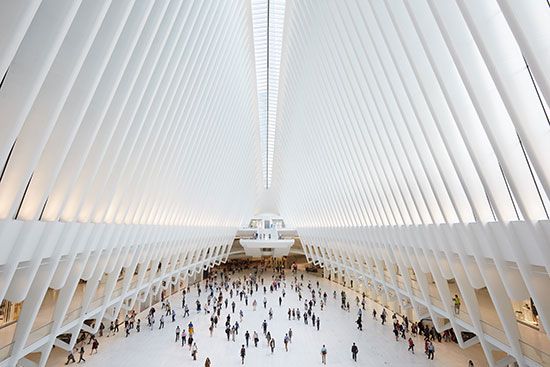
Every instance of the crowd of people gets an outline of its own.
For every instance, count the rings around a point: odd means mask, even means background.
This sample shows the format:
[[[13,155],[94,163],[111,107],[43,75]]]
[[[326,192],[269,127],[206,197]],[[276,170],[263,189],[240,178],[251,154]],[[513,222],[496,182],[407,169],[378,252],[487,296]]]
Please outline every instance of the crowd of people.
[[[169,300],[163,294],[159,312],[153,304],[146,316],[147,327],[151,330],[164,328],[167,321],[175,325],[175,334],[174,341],[187,349],[191,360],[203,359],[205,367],[212,366],[212,361],[205,348],[202,357],[199,358],[199,347],[195,338],[196,330],[192,319],[202,314],[207,315],[209,322],[208,332],[204,330],[197,331],[213,337],[221,324],[226,341],[235,344],[235,354],[244,365],[249,348],[260,348],[265,345],[270,353],[274,354],[280,342],[284,351],[289,352],[293,336],[292,324],[282,333],[271,330],[270,326],[275,314],[274,307],[278,315],[286,309],[286,315],[290,323],[302,323],[317,331],[321,328],[321,315],[330,300],[326,289],[322,288],[319,281],[304,280],[304,273],[299,273],[294,263],[289,272],[282,266],[275,266],[269,269],[265,266],[246,267],[227,267],[212,271],[204,280],[181,290],[181,314],[180,318]],[[451,329],[441,334],[424,322],[410,322],[407,317],[393,313],[391,317],[393,326],[392,330],[396,341],[403,340],[411,353],[415,354],[415,338],[424,337],[424,352],[427,359],[433,360],[435,355],[435,341],[457,341]],[[111,321],[105,337],[118,334],[120,325],[124,325],[125,337],[141,332],[141,320],[135,311],[130,311],[125,315],[123,323],[118,320]],[[247,312],[264,312],[266,317],[256,330],[241,330]],[[357,318],[355,322],[358,330],[363,331],[363,318],[367,308],[366,294],[355,296],[355,305],[357,309]],[[85,362],[85,341],[68,354],[66,364]],[[346,291],[342,290],[340,294],[340,308],[345,312],[351,312],[351,305]],[[288,292],[292,292],[304,306],[294,307],[283,306]],[[385,325],[389,314],[385,308],[378,316],[377,308],[372,308],[372,317]],[[99,342],[94,335],[90,335],[88,342],[91,346],[91,354],[97,353]],[[358,362],[359,346],[354,342],[350,347],[352,361]],[[320,348],[321,364],[327,364],[328,349],[324,343]],[[101,322],[98,337],[104,337],[105,327]],[[335,289],[332,293],[333,302],[337,302],[338,295]],[[73,354],[78,352],[79,358],[77,362]],[[260,335],[264,338],[265,344],[261,344]],[[275,299],[272,305],[268,300],[268,294],[270,299]],[[258,300],[262,306],[258,311]],[[192,315],[190,311],[190,305],[194,310]],[[472,367],[474,363],[470,361],[468,366]]]

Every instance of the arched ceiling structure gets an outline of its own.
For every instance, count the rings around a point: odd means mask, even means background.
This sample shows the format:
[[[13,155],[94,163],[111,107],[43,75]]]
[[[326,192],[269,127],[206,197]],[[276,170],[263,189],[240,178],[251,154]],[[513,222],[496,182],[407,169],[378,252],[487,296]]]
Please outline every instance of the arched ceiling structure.
[[[550,99],[550,5],[543,1],[486,0],[480,1],[312,1],[287,2],[272,187],[280,215],[298,231],[309,260],[347,278],[358,279],[384,303],[394,302],[414,308],[417,315],[449,318],[447,326],[460,331],[461,318],[451,316],[452,297],[458,289],[472,316],[472,329],[483,348],[491,366],[499,362],[492,352],[500,341],[520,365],[550,365],[549,357],[527,349],[526,329],[515,321],[513,302],[533,300],[546,331],[550,325],[550,276],[550,199],[550,110],[548,106]],[[487,292],[493,311],[499,315],[501,335],[493,341],[481,314],[484,308],[482,292]],[[546,335],[538,350],[548,348]],[[435,291],[439,302],[426,294]]]
[[[43,366],[53,344],[68,347],[55,338],[62,333],[77,334],[86,319],[101,319],[123,307],[132,307],[170,283],[196,276],[202,270],[226,260],[237,229],[259,210],[277,211],[300,235],[308,260],[363,285],[380,302],[415,311],[415,316],[449,320],[436,327],[473,332],[477,337],[469,342],[458,340],[462,348],[480,342],[491,366],[511,360],[529,366],[550,365],[550,343],[544,330],[550,330],[550,107],[550,4],[544,0],[346,0],[222,0],[28,0],[0,2],[0,300],[24,303],[15,333],[8,345],[0,345],[0,367],[12,366],[33,351],[42,353],[38,365]],[[48,288],[62,291],[46,338],[37,339],[35,319]],[[535,342],[516,320],[513,304],[530,299],[538,311],[540,330]],[[86,301],[70,324],[65,318],[79,280],[86,280]],[[498,323],[487,326],[481,316],[480,289],[487,293]],[[460,292],[469,318],[451,315],[452,292]],[[98,304],[94,297],[100,284],[115,284],[121,273],[127,274],[119,287],[113,285]],[[505,351],[506,358],[497,362],[494,350]]]

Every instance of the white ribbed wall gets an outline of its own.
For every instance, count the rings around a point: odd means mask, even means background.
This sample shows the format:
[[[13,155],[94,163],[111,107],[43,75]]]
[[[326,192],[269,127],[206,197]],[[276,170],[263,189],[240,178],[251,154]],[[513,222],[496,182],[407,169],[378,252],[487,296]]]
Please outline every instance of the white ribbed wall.
[[[80,330],[96,331],[83,324],[86,319],[109,320],[119,311],[146,303],[166,285],[174,284],[226,259],[236,231],[265,201],[299,232],[308,259],[361,284],[371,298],[421,317],[431,317],[439,330],[471,331],[478,336],[460,344],[463,348],[480,342],[491,367],[516,362],[522,366],[550,365],[548,331],[550,327],[550,107],[550,4],[544,0],[287,0],[283,25],[278,18],[275,30],[283,35],[277,94],[269,97],[272,122],[268,141],[261,141],[258,87],[256,59],[265,60],[265,44],[254,45],[251,1],[245,0],[24,0],[0,2],[0,299],[24,303],[13,338],[0,347],[0,366],[33,365],[25,356],[41,351],[39,366],[43,366],[53,345],[69,350]],[[511,303],[532,298],[542,321],[537,343],[523,335]],[[58,290],[51,320],[43,326],[34,324],[48,289]],[[497,324],[486,324],[481,314],[480,289],[490,297]],[[449,280],[458,285],[465,313],[454,317]],[[69,309],[82,280],[86,281],[80,308]],[[265,173],[272,168],[272,188],[262,197]],[[56,337],[65,332],[74,336],[68,345]]]
[[[380,302],[413,308],[418,317],[431,317],[440,330],[451,327],[479,335],[461,347],[480,342],[491,365],[516,361],[521,365],[550,365],[550,354],[534,351],[520,335],[511,301],[533,298],[544,330],[550,330],[550,223],[547,216],[550,210],[550,126],[548,102],[550,98],[550,5],[545,1],[485,0],[481,1],[427,0],[318,1],[306,0],[288,2],[281,68],[278,121],[273,169],[273,187],[280,212],[290,226],[297,228],[309,259],[364,284]],[[494,331],[480,321],[480,312],[475,290],[486,286],[501,325]],[[451,293],[446,281],[455,279],[471,320],[464,321],[453,315]],[[496,361],[491,350],[501,350],[513,356]],[[432,275],[437,287],[437,305],[429,293]],[[416,274],[419,290],[412,289],[411,271]]]
[[[137,306],[170,284],[175,284],[227,259],[237,228],[253,214],[257,189],[262,186],[259,147],[256,90],[250,4],[242,1],[45,0],[41,1],[11,1],[0,3],[0,75],[4,78],[0,91],[0,208],[0,299],[24,303],[12,342],[0,345],[0,366],[29,365],[26,354],[41,351],[40,366],[44,365],[53,345],[69,350],[81,330],[96,331],[83,324],[85,319],[109,320],[120,310]],[[37,329],[34,323],[48,288],[59,290],[51,321]],[[68,309],[81,279],[86,281],[81,306],[75,310]],[[64,333],[73,333],[69,346],[55,337]],[[123,268],[126,277],[116,282]]]

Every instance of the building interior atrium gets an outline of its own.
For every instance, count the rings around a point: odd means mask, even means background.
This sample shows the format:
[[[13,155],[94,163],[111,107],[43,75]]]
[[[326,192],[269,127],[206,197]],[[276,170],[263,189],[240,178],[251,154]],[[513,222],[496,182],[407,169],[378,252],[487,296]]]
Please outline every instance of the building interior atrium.
[[[51,367],[84,362],[91,367],[200,366],[343,366],[550,367],[550,0],[0,0],[0,367]]]

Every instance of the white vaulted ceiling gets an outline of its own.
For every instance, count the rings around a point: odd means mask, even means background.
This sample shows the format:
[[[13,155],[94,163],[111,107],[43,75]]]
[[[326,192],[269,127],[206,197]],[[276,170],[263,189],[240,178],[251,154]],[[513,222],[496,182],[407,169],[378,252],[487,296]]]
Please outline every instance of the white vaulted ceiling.
[[[5,219],[175,225],[239,225],[243,214],[251,212],[256,187],[257,121],[253,48],[250,27],[250,7],[242,2],[140,1],[69,1],[15,2],[5,5],[1,17],[13,17],[12,12],[24,12],[29,15],[3,27],[2,52],[2,75],[7,72],[0,93],[2,120],[0,127],[0,161],[5,164],[0,183],[0,217]]]
[[[158,277],[142,278],[136,289],[127,288],[100,308],[119,307],[127,299],[137,303],[139,291],[159,292],[158,282],[187,275],[226,260],[237,229],[267,203],[300,235],[308,260],[361,281],[375,283],[383,293],[427,316],[450,318],[451,327],[475,332],[491,364],[491,348],[502,349],[521,364],[544,365],[543,344],[526,350],[510,302],[532,298],[545,330],[550,330],[550,117],[550,4],[543,0],[226,0],[28,0],[0,2],[0,299],[23,301],[33,289],[63,288],[73,279],[95,279],[106,273],[118,276],[121,268],[163,266]],[[476,319],[477,304],[471,297],[479,288],[487,288],[500,320],[499,336],[490,335]],[[397,279],[411,269],[417,278],[430,273],[443,303],[434,306],[426,287],[418,294]],[[449,290],[441,286],[454,278],[474,321],[457,321],[447,313],[451,304]],[[15,363],[29,352],[30,328],[19,331],[8,354],[0,357]],[[26,302],[23,314],[33,316],[37,302]],[[66,331],[61,321],[50,332],[55,336]]]
[[[446,280],[455,281],[472,318],[472,331],[478,336],[490,365],[495,365],[493,336],[507,345],[506,351],[522,365],[550,365],[550,355],[527,351],[524,327],[516,323],[511,301],[532,298],[546,330],[550,327],[550,222],[550,118],[550,4],[545,1],[486,0],[478,1],[446,0],[398,1],[389,0],[327,1],[304,0],[287,2],[280,78],[272,189],[280,216],[297,229],[309,260],[350,278],[358,278],[384,302],[392,299],[436,320],[444,314],[455,331],[460,329],[458,318],[451,316],[452,294]],[[483,306],[473,289],[486,288],[500,320],[500,336],[486,331],[487,325],[475,320]],[[432,281],[437,285],[439,302],[428,297]],[[538,350],[550,347],[547,335]]]

